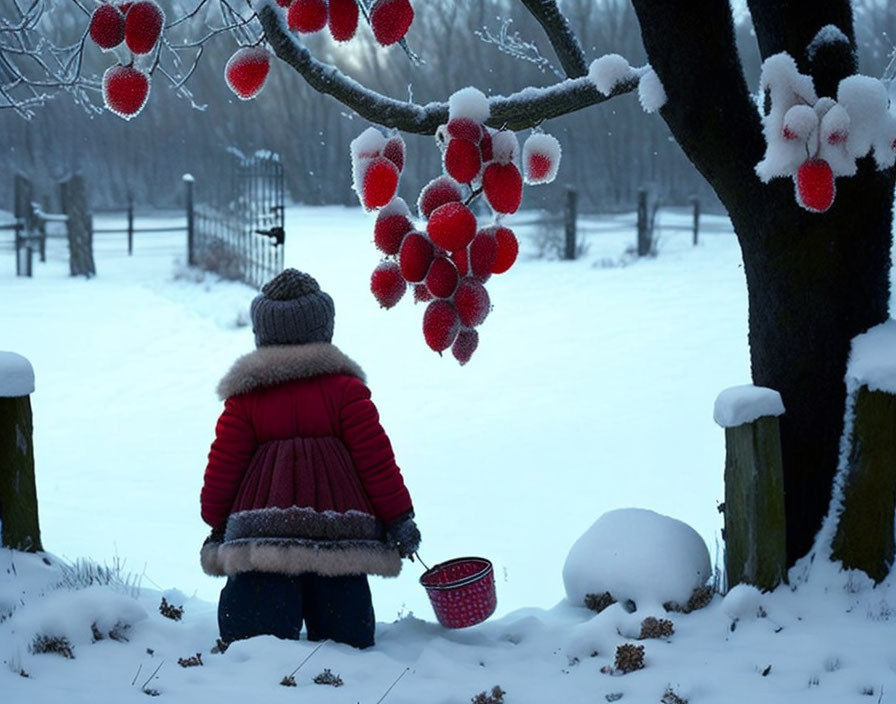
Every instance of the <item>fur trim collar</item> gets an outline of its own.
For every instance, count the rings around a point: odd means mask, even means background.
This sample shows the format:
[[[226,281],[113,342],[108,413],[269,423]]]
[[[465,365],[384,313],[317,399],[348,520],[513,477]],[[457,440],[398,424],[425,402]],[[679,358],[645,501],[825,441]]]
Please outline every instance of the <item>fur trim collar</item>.
[[[262,388],[300,379],[331,374],[346,374],[366,381],[364,372],[359,365],[330,343],[309,343],[300,345],[278,345],[264,346],[239,358],[218,385],[217,392],[221,400]]]

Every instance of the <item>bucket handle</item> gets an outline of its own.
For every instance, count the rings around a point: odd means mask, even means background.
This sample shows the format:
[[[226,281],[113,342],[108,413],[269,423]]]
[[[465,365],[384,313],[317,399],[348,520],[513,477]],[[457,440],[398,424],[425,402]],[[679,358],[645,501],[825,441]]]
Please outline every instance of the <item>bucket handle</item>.
[[[426,564],[422,559],[416,550],[410,557],[411,561],[414,561],[414,557],[424,567],[425,571],[429,572],[429,568]]]

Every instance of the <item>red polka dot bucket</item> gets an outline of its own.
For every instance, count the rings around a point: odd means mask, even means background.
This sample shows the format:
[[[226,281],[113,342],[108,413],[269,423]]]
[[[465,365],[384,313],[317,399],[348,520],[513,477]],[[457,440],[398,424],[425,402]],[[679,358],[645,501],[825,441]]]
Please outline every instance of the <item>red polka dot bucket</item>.
[[[427,569],[420,579],[420,583],[425,587],[439,623],[446,628],[464,628],[481,623],[494,613],[497,602],[493,566],[488,559],[477,557],[462,557],[443,562]]]

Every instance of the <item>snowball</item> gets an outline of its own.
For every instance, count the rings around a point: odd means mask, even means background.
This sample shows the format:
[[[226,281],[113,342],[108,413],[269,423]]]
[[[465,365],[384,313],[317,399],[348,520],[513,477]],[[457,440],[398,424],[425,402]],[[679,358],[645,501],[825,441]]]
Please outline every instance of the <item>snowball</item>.
[[[561,155],[561,147],[559,141],[551,135],[543,133],[536,133],[529,136],[523,144],[523,164],[526,183],[531,184],[549,183],[554,180],[558,171]]]
[[[760,80],[760,89],[762,93],[769,90],[773,111],[780,111],[781,116],[792,106],[799,103],[814,105],[818,100],[811,77],[800,73],[794,59],[784,51],[767,58],[762,65]]]
[[[851,385],[856,387],[864,385],[873,391],[882,391],[896,395],[896,320],[891,319],[853,338],[846,376]]]
[[[728,591],[723,600],[721,606],[724,613],[733,620],[758,617],[761,595],[761,591],[753,585],[739,584]]]
[[[638,89],[639,102],[646,113],[653,113],[658,111],[667,102],[667,95],[663,86],[655,71],[648,66],[647,69],[642,75],[639,82]]]
[[[406,217],[410,220],[412,217],[410,210],[402,197],[394,197],[389,203],[379,210],[378,219],[382,219],[394,215],[402,215]]]
[[[829,24],[824,26],[818,31],[813,39],[809,44],[807,48],[807,56],[810,61],[814,61],[816,53],[826,45],[844,44],[848,46],[850,43],[848,38],[839,27]]]
[[[516,134],[511,130],[504,129],[491,133],[492,140],[493,160],[502,164],[513,163],[517,162],[519,155],[519,143]]]
[[[846,145],[848,153],[855,158],[863,157],[869,152],[875,140],[876,133],[886,118],[889,101],[886,86],[878,79],[861,75],[853,75],[841,81],[838,88],[837,102],[845,108],[850,117],[850,129]]]
[[[592,62],[589,68],[588,78],[603,95],[609,95],[618,84],[637,77],[637,72],[629,64],[625,58],[617,54],[609,54],[600,57]]]
[[[448,101],[449,109],[449,119],[465,117],[480,123],[484,123],[490,115],[490,108],[488,99],[479,89],[468,87],[460,90],[451,95]]]
[[[352,187],[363,201],[362,197],[364,176],[371,161],[380,154],[387,140],[386,136],[375,127],[368,127],[350,143],[350,150],[352,165],[352,174],[353,180]]]
[[[749,385],[742,385],[729,388],[721,392],[715,401],[713,416],[716,423],[723,427],[734,427],[751,422],[763,416],[779,416],[783,414],[785,409],[779,392],[768,388]]]
[[[582,605],[587,594],[601,594],[608,591],[618,602],[631,600],[640,608],[660,607],[667,601],[685,605],[695,589],[705,584],[711,572],[709,553],[703,540],[695,530],[681,521],[644,509],[629,508],[606,512],[573,544],[562,571],[568,600],[575,605]]]
[[[874,158],[878,169],[886,169],[892,166],[896,163],[896,116],[889,111],[879,126],[873,142]]]
[[[819,123],[819,116],[813,108],[806,105],[794,105],[786,111],[783,121],[782,137],[787,140],[798,140],[804,143],[808,141],[811,135],[818,129]]]
[[[834,176],[853,176],[856,171],[856,161],[848,152],[846,148],[846,142],[848,138],[850,122],[849,116],[845,109],[831,100],[832,104],[822,116],[820,127],[819,151],[818,156],[828,162]],[[820,112],[818,105],[815,112]]]
[[[16,397],[27,396],[35,391],[35,381],[33,369],[30,363],[25,357],[12,352],[0,351],[0,397]]]

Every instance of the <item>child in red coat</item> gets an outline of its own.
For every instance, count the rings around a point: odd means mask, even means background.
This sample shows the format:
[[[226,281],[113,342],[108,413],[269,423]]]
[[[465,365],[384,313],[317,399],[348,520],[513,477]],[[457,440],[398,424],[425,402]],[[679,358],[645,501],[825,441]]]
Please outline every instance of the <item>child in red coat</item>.
[[[237,360],[217,389],[225,404],[210,451],[201,494],[201,516],[213,531],[202,550],[202,566],[207,573],[229,577],[219,602],[219,626],[224,642],[264,634],[297,640],[304,621],[309,640],[331,639],[361,648],[373,645],[375,624],[367,574],[394,576],[401,570],[401,558],[414,554],[421,538],[413,519],[413,506],[359,366],[331,344],[334,319],[334,303],[311,276],[289,268],[265,285],[250,307],[257,349]]]

